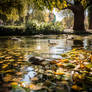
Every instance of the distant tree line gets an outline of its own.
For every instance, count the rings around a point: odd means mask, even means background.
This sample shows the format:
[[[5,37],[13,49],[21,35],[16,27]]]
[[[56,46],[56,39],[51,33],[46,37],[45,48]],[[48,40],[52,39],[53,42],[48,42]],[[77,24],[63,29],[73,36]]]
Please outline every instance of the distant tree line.
[[[41,10],[48,9],[52,11],[54,7],[55,8],[59,10],[69,9],[73,12],[74,16],[74,24],[73,28],[75,33],[84,33],[86,32],[84,22],[85,17],[84,13],[87,8],[88,8],[89,25],[89,29],[92,29],[92,20],[91,22],[92,16],[92,0],[0,0],[0,19],[2,19],[3,20],[5,24],[14,24],[16,21],[17,25],[19,22],[19,24],[24,23],[26,24],[29,18],[29,12],[31,8],[34,12],[37,10]],[[32,16],[36,17],[35,16],[33,12],[33,15],[30,16]],[[40,16],[39,19],[40,20],[42,20]]]

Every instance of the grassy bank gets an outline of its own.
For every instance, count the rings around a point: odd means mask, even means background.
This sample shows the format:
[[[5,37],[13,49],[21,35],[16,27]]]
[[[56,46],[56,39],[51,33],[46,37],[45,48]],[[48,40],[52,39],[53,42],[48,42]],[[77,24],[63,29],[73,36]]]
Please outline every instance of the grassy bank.
[[[10,35],[23,35],[24,31],[25,31],[25,27],[23,25],[21,26],[0,26],[0,36],[5,36],[3,35],[7,36],[6,35],[12,36]]]
[[[61,34],[63,31],[63,27],[60,27],[62,26],[58,23],[41,23],[33,22],[29,22],[25,27],[24,25],[18,26],[0,26],[0,35],[11,35],[9,36],[14,35],[31,35],[42,34],[46,35],[47,34]]]

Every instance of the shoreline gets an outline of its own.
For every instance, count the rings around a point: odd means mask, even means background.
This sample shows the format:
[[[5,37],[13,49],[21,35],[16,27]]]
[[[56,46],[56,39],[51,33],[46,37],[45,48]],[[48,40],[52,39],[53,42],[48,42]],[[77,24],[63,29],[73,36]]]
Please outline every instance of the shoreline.
[[[88,35],[92,35],[92,30],[87,30],[87,32],[85,33],[79,33],[81,32],[77,33],[74,33],[72,29],[66,29],[62,31],[56,30],[50,30],[49,34],[48,31],[49,30],[41,30],[37,31],[39,30],[34,30],[34,31],[29,29],[29,30],[24,27],[17,26],[13,27],[6,27],[0,26],[0,36],[25,36],[38,35],[56,35],[67,34],[72,35],[70,34],[75,35],[85,35],[83,36]]]

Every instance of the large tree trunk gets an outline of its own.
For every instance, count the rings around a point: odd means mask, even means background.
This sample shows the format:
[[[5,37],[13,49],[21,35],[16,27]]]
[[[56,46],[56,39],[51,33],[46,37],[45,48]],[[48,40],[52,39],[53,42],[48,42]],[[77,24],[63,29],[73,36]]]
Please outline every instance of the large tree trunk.
[[[74,33],[76,33],[81,34],[86,32],[84,24],[84,20],[85,18],[84,14],[84,10],[81,6],[80,8],[77,6],[79,8],[77,9],[73,12],[74,14],[74,27],[73,25]]]
[[[88,21],[89,25],[88,29],[92,29],[92,6],[89,6],[88,9]]]

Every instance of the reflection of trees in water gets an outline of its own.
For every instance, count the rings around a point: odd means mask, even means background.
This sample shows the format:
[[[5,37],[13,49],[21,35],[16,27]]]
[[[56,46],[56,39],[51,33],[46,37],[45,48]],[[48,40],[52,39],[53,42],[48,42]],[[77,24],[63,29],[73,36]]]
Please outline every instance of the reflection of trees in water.
[[[79,47],[84,47],[86,49],[91,49],[92,47],[92,43],[91,39],[87,38],[86,38],[83,40],[79,39],[81,38],[74,39],[76,40],[72,39],[70,39],[68,40],[64,35],[63,39],[62,37],[58,39],[50,38],[49,40],[52,42],[50,43],[49,44],[48,39],[38,39],[25,37],[22,39],[23,38],[19,38],[23,41],[16,41],[9,39],[10,40],[5,39],[1,39],[0,42],[0,48],[7,48],[12,50],[15,49],[21,49],[23,53],[24,51],[25,53],[25,55],[30,55],[39,56],[47,58],[52,57],[58,57],[58,55],[65,52],[70,50],[74,47],[78,48]]]
[[[61,57],[60,54],[61,54],[72,49],[71,46],[72,48],[73,42],[72,40],[62,39],[58,39],[60,40],[53,40],[56,41],[56,45],[53,46],[53,45],[49,47],[49,53],[51,58],[60,58]]]
[[[74,46],[72,47],[83,47],[83,41],[81,40],[73,40],[73,44]]]
[[[8,40],[6,39],[0,39],[0,49],[3,48],[7,48],[8,46]]]
[[[92,49],[92,40],[90,39],[84,39],[83,44],[84,42],[84,48],[87,49]]]
[[[83,47],[85,49],[91,49],[92,47],[92,40],[90,39],[86,39],[82,40],[73,40],[73,47],[77,47],[75,48],[79,47]]]

